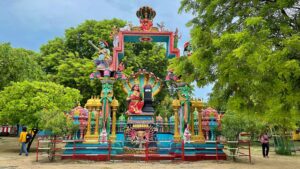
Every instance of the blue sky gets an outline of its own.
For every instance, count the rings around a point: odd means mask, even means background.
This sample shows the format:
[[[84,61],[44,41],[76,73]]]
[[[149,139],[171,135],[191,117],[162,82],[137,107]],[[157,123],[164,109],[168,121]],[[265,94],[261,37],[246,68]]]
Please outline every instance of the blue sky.
[[[88,19],[101,20],[106,19],[119,18],[127,21],[131,21],[134,25],[139,25],[138,20],[135,13],[140,7],[145,5],[150,6],[155,10],[157,14],[154,20],[154,24],[164,22],[167,29],[174,31],[177,27],[182,36],[178,44],[181,50],[184,43],[190,39],[189,33],[190,29],[184,25],[192,18],[192,15],[184,13],[178,14],[178,9],[180,6],[180,0],[0,0],[0,42],[10,42],[13,47],[19,47],[34,50],[38,52],[41,45],[54,38],[59,36],[63,36],[66,28],[74,27]],[[207,93],[211,91],[211,85],[201,89],[196,89],[195,96],[207,100]]]

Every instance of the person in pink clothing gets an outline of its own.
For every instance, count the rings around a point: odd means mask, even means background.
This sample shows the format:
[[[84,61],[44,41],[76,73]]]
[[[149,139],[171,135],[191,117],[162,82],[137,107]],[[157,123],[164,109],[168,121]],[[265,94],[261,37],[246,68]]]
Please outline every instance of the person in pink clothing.
[[[269,149],[269,137],[266,132],[260,136],[260,141],[262,145],[262,153],[264,158],[270,158],[268,157]]]

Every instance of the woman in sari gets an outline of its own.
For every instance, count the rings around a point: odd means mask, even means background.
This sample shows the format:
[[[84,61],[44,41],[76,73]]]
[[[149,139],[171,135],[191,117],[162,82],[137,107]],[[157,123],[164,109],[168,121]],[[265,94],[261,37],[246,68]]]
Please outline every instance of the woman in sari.
[[[139,86],[135,84],[132,88],[130,93],[129,94],[129,98],[128,96],[127,101],[130,101],[128,108],[128,109],[127,113],[134,114],[141,114],[142,112],[142,110],[144,103],[142,99],[142,96],[140,92]]]

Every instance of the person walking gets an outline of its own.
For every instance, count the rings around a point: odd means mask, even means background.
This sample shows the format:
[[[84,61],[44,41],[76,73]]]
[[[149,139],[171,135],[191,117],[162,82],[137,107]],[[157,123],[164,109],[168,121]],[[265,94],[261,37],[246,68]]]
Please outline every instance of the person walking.
[[[269,158],[268,154],[269,152],[269,137],[266,132],[265,133],[261,135],[260,140],[260,141],[262,145],[262,153],[264,158]]]
[[[21,134],[20,132],[19,143],[21,143],[21,147],[19,155],[22,155],[23,151],[27,157],[28,155],[28,154],[26,146],[27,140],[26,142],[27,137],[26,139],[27,135],[27,128],[25,127],[23,127],[22,130]]]

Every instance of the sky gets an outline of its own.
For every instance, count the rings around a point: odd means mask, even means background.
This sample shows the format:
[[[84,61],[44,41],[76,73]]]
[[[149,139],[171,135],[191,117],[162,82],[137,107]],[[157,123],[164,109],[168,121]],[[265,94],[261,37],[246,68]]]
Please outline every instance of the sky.
[[[167,29],[173,31],[177,28],[182,36],[178,43],[179,48],[182,52],[184,42],[189,41],[190,37],[189,33],[191,29],[185,25],[193,16],[188,13],[184,13],[178,14],[178,10],[180,6],[180,0],[0,0],[0,43],[9,42],[14,47],[29,49],[39,52],[39,48],[48,41],[53,39],[56,37],[63,37],[65,29],[76,26],[89,19],[98,20],[117,18],[131,22],[135,25],[139,25],[139,21],[135,14],[139,8],[146,5],[152,7],[156,12],[156,16],[154,19],[154,25],[163,21]],[[212,85],[209,85],[203,88],[197,88],[194,93],[195,97],[207,100],[208,98],[207,94],[211,91]]]

